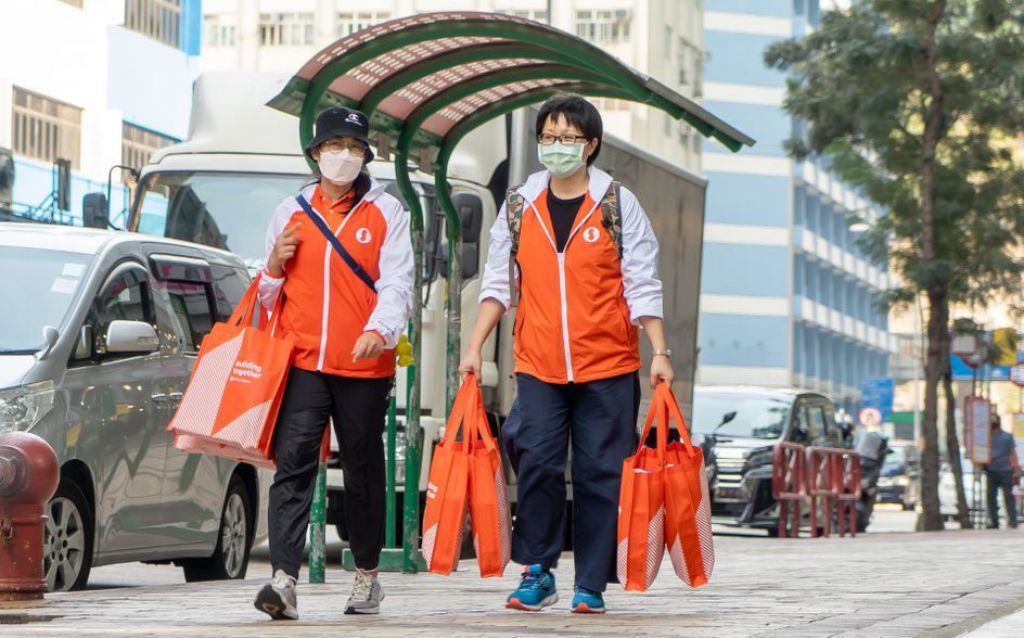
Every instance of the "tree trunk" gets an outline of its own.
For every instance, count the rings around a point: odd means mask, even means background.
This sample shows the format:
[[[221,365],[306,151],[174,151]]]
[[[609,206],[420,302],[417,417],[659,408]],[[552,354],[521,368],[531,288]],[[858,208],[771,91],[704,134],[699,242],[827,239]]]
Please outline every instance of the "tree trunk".
[[[942,354],[943,332],[948,330],[947,303],[945,290],[932,290],[928,292],[929,302],[927,334],[927,349],[925,367],[925,395],[924,418],[922,424],[922,433],[924,440],[921,469],[921,487],[922,513],[917,524],[918,530],[931,531],[944,529],[938,493],[939,469],[939,453],[937,423],[939,377],[943,369]]]
[[[944,530],[938,495],[939,456],[937,424],[938,381],[943,367],[943,357],[948,358],[948,350],[942,351],[944,336],[948,334],[948,287],[943,283],[932,280],[926,285],[929,302],[927,352],[925,370],[925,414],[921,429],[925,442],[922,458],[922,475],[921,479],[923,512],[918,522],[918,530]],[[925,44],[925,71],[929,79],[928,91],[930,102],[924,131],[920,189],[922,224],[922,255],[927,265],[933,264],[936,256],[934,237],[935,187],[935,169],[936,151],[943,127],[943,95],[937,69],[936,32],[946,10],[946,0],[935,0],[928,17]]]
[[[954,396],[951,366],[947,355],[944,360],[942,377],[945,395],[946,407],[946,440],[948,460],[954,477],[957,501],[957,515],[961,529],[972,529],[973,525],[967,501],[960,455],[960,449],[956,425],[956,400]],[[942,351],[948,353],[950,349],[950,335],[947,327]],[[948,306],[946,312],[948,320]]]

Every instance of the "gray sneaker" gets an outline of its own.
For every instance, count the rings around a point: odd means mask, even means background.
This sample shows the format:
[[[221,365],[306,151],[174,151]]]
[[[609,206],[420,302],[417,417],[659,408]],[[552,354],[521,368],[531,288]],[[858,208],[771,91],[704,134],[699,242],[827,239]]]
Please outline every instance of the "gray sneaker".
[[[297,620],[299,616],[297,610],[296,580],[279,569],[275,571],[273,579],[260,590],[254,602],[254,606],[259,610],[271,616],[272,620]]]
[[[384,597],[384,593],[377,577],[367,571],[357,568],[352,594],[348,600],[345,612],[346,615],[357,614],[379,614],[380,604]]]

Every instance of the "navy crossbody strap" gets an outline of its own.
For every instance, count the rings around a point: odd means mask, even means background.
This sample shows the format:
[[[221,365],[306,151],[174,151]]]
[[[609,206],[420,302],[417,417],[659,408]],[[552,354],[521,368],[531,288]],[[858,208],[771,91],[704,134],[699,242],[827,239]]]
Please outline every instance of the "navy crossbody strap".
[[[295,197],[297,201],[307,215],[327,239],[339,255],[351,269],[355,275],[367,285],[372,291],[376,292],[375,282],[369,275],[356,261],[343,246],[340,241],[331,231],[322,218],[314,212],[311,206],[302,194]]]

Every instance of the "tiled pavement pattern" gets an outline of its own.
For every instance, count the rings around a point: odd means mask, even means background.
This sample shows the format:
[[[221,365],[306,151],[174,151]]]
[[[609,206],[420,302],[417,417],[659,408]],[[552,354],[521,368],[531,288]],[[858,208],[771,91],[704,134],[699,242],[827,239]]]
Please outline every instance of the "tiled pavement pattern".
[[[1009,531],[949,532],[926,534],[874,534],[851,539],[780,539],[716,537],[718,564],[710,586],[691,591],[676,579],[667,560],[653,589],[644,594],[626,594],[614,586],[606,597],[611,612],[604,616],[573,617],[567,610],[571,594],[571,559],[567,555],[558,574],[562,599],[554,608],[535,614],[506,611],[501,604],[518,579],[512,564],[504,578],[483,580],[475,574],[475,562],[463,562],[463,571],[451,576],[383,574],[386,596],[381,617],[342,616],[352,577],[334,566],[324,586],[299,585],[300,623],[270,623],[251,607],[251,600],[261,580],[100,590],[52,595],[41,605],[0,608],[0,636],[128,636],[247,637],[375,636],[460,638],[478,636],[774,636],[793,638],[805,636],[956,636],[975,631],[978,636],[1024,636],[1024,617],[1011,615],[1024,605],[1024,533]]]

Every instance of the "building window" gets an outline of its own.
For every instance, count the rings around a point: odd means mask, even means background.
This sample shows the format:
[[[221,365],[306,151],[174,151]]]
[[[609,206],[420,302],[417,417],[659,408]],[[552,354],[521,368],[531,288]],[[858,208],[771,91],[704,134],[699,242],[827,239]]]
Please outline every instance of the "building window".
[[[366,28],[388,21],[391,17],[390,13],[386,11],[368,11],[364,12],[343,12],[338,14],[338,25],[337,32],[339,37],[344,37]]]
[[[631,16],[630,12],[626,10],[587,10],[576,12],[576,35],[592,43],[606,45],[623,43],[629,41]]]
[[[69,160],[73,169],[78,169],[80,161],[81,131],[81,109],[14,86],[13,93],[12,124],[12,152],[28,157],[50,163],[60,158]]]
[[[126,0],[124,24],[126,28],[136,31],[170,46],[180,48],[181,44],[182,0]]]
[[[259,37],[261,46],[307,46],[313,44],[314,34],[314,13],[267,13],[260,15]]]
[[[507,15],[514,17],[531,20],[542,23],[547,23],[548,19],[547,10],[511,9],[495,9],[496,13]]]
[[[123,126],[122,143],[122,164],[138,169],[147,164],[153,152],[159,149],[177,142],[177,140],[124,122]]]
[[[234,17],[221,14],[209,14],[204,17],[205,40],[207,46],[214,47],[228,47],[235,46],[236,42],[236,26],[234,22]]]

